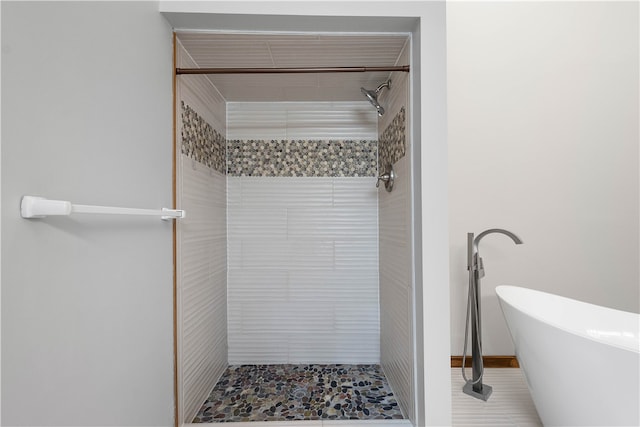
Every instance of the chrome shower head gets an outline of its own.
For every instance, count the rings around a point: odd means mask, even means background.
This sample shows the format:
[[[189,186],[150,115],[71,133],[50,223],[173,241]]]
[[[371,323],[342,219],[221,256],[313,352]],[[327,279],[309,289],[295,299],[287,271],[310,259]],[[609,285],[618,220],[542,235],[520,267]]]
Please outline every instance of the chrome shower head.
[[[390,89],[391,84],[391,80],[389,80],[381,84],[377,87],[375,91],[371,90],[368,90],[361,86],[361,91],[369,101],[376,109],[379,116],[382,117],[385,111],[378,101],[378,95],[381,90],[386,87],[386,88]]]
[[[377,111],[379,116],[382,116],[384,113],[384,109],[379,103],[377,99],[377,92],[370,90],[364,89],[366,88],[361,87],[361,91],[372,105],[376,108]]]

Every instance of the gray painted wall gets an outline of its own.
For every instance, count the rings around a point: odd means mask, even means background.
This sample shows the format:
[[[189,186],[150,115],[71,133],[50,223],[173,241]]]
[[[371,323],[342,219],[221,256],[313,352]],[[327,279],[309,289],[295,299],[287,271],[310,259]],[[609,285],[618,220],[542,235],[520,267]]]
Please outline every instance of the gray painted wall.
[[[172,329],[172,224],[155,218],[107,218],[94,216],[21,220],[18,207],[21,196],[27,194],[90,204],[152,208],[171,206],[172,138],[171,28],[158,12],[157,2],[24,3],[2,2],[2,421],[2,425],[121,425],[171,425],[173,398]]]
[[[466,269],[466,233],[497,227],[506,228],[518,234],[525,243],[517,247],[505,236],[487,236],[479,245],[486,272],[482,282],[483,351],[488,355],[513,354],[513,346],[494,291],[498,284],[518,285],[635,313],[640,309],[639,224],[639,37],[638,2],[454,2],[447,5],[448,44],[449,179],[452,354],[462,354],[468,275]]]

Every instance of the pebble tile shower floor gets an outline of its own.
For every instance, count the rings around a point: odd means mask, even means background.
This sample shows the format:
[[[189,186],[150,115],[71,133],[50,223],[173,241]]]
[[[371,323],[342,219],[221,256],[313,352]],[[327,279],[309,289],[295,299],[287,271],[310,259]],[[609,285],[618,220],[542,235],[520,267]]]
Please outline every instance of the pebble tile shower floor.
[[[260,421],[313,420],[384,419],[403,419],[401,411],[379,365],[244,365],[228,367],[201,408],[192,423]]]

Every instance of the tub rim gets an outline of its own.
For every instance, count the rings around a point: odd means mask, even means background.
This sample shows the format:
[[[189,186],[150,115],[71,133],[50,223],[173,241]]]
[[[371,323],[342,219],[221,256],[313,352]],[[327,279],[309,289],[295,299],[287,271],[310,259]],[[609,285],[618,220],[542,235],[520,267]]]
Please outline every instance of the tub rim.
[[[540,322],[572,335],[580,337],[604,345],[635,353],[640,355],[640,314],[598,305],[535,289],[512,285],[500,285],[495,288],[500,304],[505,303],[511,306],[526,315]],[[615,312],[627,316],[635,316],[637,319],[636,324],[638,328],[632,332],[634,336],[626,340],[609,340],[597,337],[589,334],[586,328],[582,329],[572,328],[564,324],[551,320],[543,315],[539,314],[525,304],[514,302],[503,296],[510,290],[515,290],[521,293],[537,294],[547,298],[554,298],[558,300],[579,306],[589,308],[594,307],[600,310],[605,310]]]

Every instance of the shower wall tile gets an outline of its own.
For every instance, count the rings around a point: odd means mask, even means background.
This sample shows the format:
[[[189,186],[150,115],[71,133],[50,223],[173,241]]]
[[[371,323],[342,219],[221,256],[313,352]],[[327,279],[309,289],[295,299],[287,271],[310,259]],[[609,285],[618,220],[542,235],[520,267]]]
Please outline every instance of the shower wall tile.
[[[179,115],[185,114],[184,120],[178,120],[177,175],[177,200],[178,208],[187,210],[187,217],[177,222],[178,270],[177,292],[178,362],[178,390],[181,406],[176,416],[180,424],[191,421],[227,366],[227,240],[226,177],[224,173],[224,145],[226,130],[226,118],[225,101],[205,76],[183,76],[178,79],[176,96],[178,100],[177,111]],[[179,43],[177,49],[177,63],[182,67],[196,66]],[[215,156],[208,144],[218,143]],[[195,156],[196,146],[205,151]],[[182,152],[193,154],[191,158]],[[183,136],[190,139],[183,142]]]
[[[289,294],[293,301],[316,301],[317,297],[316,293],[318,289],[333,296],[336,305],[329,308],[342,308],[341,304],[351,305],[354,298],[358,298],[361,303],[367,305],[378,303],[378,291],[371,286],[371,281],[377,281],[377,272],[371,268],[363,267],[354,267],[349,269],[321,270],[298,270],[289,272],[289,283],[293,286],[289,287]],[[378,331],[378,325],[368,322],[365,330],[372,331]],[[349,286],[345,286],[345,279],[349,280]]]
[[[229,260],[228,302],[229,332],[229,362],[235,364],[260,363],[374,363],[379,360],[378,270],[377,253],[377,192],[369,190],[374,183],[373,179],[339,178],[282,178],[228,177],[228,192],[240,195],[229,199]],[[348,191],[352,192],[352,203],[349,203]],[[284,216],[287,228],[281,227]]]
[[[177,86],[177,97],[180,101],[178,108],[181,118],[178,122],[178,135],[181,152],[191,158],[222,173],[226,170],[225,164],[226,130],[226,101],[212,84],[206,76],[198,75],[186,75],[179,78]],[[177,62],[180,67],[190,68],[197,66],[178,40],[177,53]]]
[[[330,240],[320,240],[304,241],[300,239],[276,240],[265,240],[256,235],[255,237],[242,238],[241,261],[242,268],[249,269],[283,269],[287,270],[306,269],[322,269],[331,268],[334,263],[334,242]],[[237,237],[230,231],[232,238]]]
[[[364,240],[361,239],[357,240],[341,240],[335,242],[335,264],[336,268],[352,268],[357,265],[365,267],[374,268],[378,267],[378,243],[377,239],[368,239]]]
[[[190,421],[198,410],[199,404],[227,366],[227,332],[226,328],[227,310],[226,304],[227,296],[226,201],[225,175],[214,170],[181,154],[179,164],[178,207],[187,211],[188,215],[178,223],[178,326],[180,331],[179,364],[179,379],[181,395],[185,404],[182,415]]]
[[[228,139],[235,140],[305,140],[309,139],[332,140],[350,139],[355,140],[377,140],[377,114],[367,101],[352,102],[231,102],[227,104],[228,120]]]
[[[348,206],[361,206],[363,209],[367,207],[373,211],[377,211],[377,197],[376,178],[368,177],[352,177],[351,179],[345,180],[337,180],[333,182],[333,207]]]
[[[381,312],[381,364],[401,406],[405,414],[412,414],[414,405],[412,400],[414,383],[413,358],[413,332],[412,299],[414,294],[412,274],[412,249],[410,183],[409,178],[410,174],[409,157],[404,157],[395,164],[397,176],[393,191],[389,193],[380,189],[380,211],[379,216],[380,250],[379,254],[380,264],[380,305],[385,308]]]
[[[402,106],[389,125],[385,129],[380,136],[379,141],[379,150],[378,167],[380,171],[386,171],[388,166],[396,163],[401,158],[405,156],[406,152],[406,127],[405,108]]]
[[[319,332],[315,334],[310,334],[303,332],[295,334],[291,334],[290,338],[292,342],[296,342],[297,345],[289,350],[288,357],[291,363],[309,363],[305,361],[310,359],[331,360],[338,358],[346,361],[340,363],[350,363],[359,364],[368,363],[363,361],[368,360],[369,354],[377,351],[377,344],[373,344],[378,338],[378,332],[369,334],[365,332],[355,334],[341,333],[340,331],[330,332]]]
[[[408,137],[409,137],[410,126],[406,112],[406,106],[409,105],[410,95],[409,73],[397,72],[392,72],[390,77],[392,81],[391,89],[382,91],[380,97],[380,102],[384,105],[387,112],[384,116],[380,118],[378,125],[379,141],[379,170],[383,171],[390,164],[394,164],[406,154]],[[407,41],[395,65],[410,63],[410,56],[409,41]]]
[[[259,140],[227,140],[227,173],[232,176],[289,177],[350,177],[375,176],[377,171],[377,140]]]
[[[253,209],[244,209],[240,210],[228,218],[228,228],[230,233],[241,238],[253,237],[257,240],[279,238],[287,237],[287,220],[288,214],[287,209],[281,208],[276,209],[272,208],[261,208],[258,216]]]
[[[227,264],[230,273],[234,269],[242,269],[242,240],[237,238],[232,239],[228,239],[227,246]],[[231,235],[231,233],[228,234]]]
[[[181,131],[181,152],[188,157],[201,163],[221,173],[225,173],[226,169],[226,141],[223,133],[218,132],[197,113],[193,108],[181,101],[181,116],[182,120]]]
[[[398,400],[407,415],[413,408],[412,398],[413,380],[413,361],[412,346],[407,344],[412,342],[412,331],[406,315],[410,310],[410,289],[403,286],[386,286],[380,289],[380,301],[385,301],[387,310],[381,311],[381,325],[384,325],[384,331],[381,331],[381,346],[385,347],[385,355],[384,370],[387,377],[393,377],[396,385],[393,389]],[[381,280],[389,281],[396,280],[388,276],[381,274]]]
[[[335,208],[291,208],[288,212],[288,235],[293,238],[308,239],[354,239],[371,237],[371,229],[377,226],[377,212],[372,210],[362,209],[358,211],[345,207],[337,207]]]
[[[228,131],[227,136],[229,140],[280,139],[287,139],[286,133],[287,111],[282,109],[274,109],[275,103],[234,103],[232,102],[227,104],[227,115]]]
[[[290,273],[285,270],[259,269],[250,269],[230,268],[228,278],[229,282],[236,284],[229,291],[229,298],[240,301],[250,301],[258,294],[263,293],[265,298],[269,300],[282,301],[286,301],[289,294],[288,281]]]
[[[289,336],[281,333],[266,333],[262,331],[250,332],[242,334],[232,333],[232,331],[242,330],[242,322],[239,323],[235,318],[230,318],[228,324],[229,332],[229,339],[228,343],[230,351],[229,356],[229,364],[270,364],[287,363],[282,360],[288,360],[289,348]],[[236,349],[235,353],[231,353],[232,349]]]
[[[365,101],[352,102],[328,102],[228,103],[228,151],[227,165],[228,173],[233,176],[303,176],[308,177],[375,176],[377,172],[377,116],[374,109]]]
[[[391,72],[392,86],[390,90],[381,92],[380,100],[387,112],[380,120],[378,126],[380,147],[380,166],[384,167],[389,163],[393,163],[397,178],[392,193],[383,189],[379,189],[379,237],[381,327],[381,364],[389,382],[405,415],[415,421],[414,393],[415,375],[413,368],[414,363],[413,324],[413,309],[414,287],[413,283],[412,242],[413,235],[411,223],[412,211],[411,188],[411,166],[410,115],[407,109],[410,97],[408,73]],[[405,64],[410,62],[408,44],[398,58],[397,64]]]
[[[334,179],[325,177],[317,178],[264,177],[234,177],[228,176],[229,192],[229,205],[262,210],[278,206],[284,206],[288,208],[299,207],[331,207],[334,203]],[[297,182],[305,185],[288,185]]]
[[[392,72],[390,76],[392,83],[390,90],[384,90],[380,93],[379,100],[385,107],[386,113],[378,120],[378,135],[382,134],[384,130],[388,128],[401,109],[408,106],[411,98],[409,81],[410,73],[402,72]],[[410,55],[409,42],[408,40],[395,65],[408,64],[411,62]],[[407,121],[406,129],[410,129],[410,123]]]

